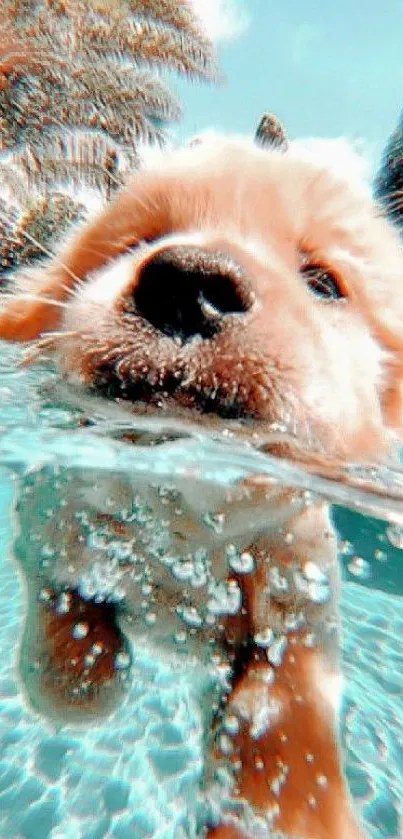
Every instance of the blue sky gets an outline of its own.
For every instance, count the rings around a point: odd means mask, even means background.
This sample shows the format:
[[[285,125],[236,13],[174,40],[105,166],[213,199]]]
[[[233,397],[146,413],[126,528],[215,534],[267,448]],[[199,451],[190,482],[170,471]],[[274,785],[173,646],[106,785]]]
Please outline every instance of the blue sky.
[[[175,86],[185,107],[185,116],[180,128],[180,137],[187,137],[211,126],[229,131],[246,133],[253,130],[263,110],[272,110],[284,121],[290,136],[344,136],[365,141],[369,157],[376,161],[388,135],[395,125],[403,98],[403,0],[292,0],[193,0],[196,7],[203,14],[207,27],[216,38],[221,64],[227,78],[225,85],[217,88],[176,81]]]

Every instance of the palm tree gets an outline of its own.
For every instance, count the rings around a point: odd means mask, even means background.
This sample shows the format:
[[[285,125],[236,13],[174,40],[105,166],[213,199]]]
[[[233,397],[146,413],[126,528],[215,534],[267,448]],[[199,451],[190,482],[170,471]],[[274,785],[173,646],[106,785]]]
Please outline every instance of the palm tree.
[[[138,164],[137,147],[140,142],[163,144],[165,137],[165,125],[181,118],[181,106],[161,77],[161,70],[166,69],[199,81],[214,81],[219,77],[212,45],[204,34],[188,0],[2,0],[0,31],[0,182],[2,197],[0,208],[0,275],[36,256],[54,240],[55,230],[60,233],[86,210],[68,194],[67,185],[89,186],[98,190],[106,200],[121,184],[127,170]],[[39,226],[42,236],[36,246]]]

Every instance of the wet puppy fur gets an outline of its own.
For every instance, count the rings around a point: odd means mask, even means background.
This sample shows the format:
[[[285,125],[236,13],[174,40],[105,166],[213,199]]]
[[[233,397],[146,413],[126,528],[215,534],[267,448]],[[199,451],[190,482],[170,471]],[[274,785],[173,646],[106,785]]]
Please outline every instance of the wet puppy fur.
[[[8,340],[39,341],[48,334],[62,377],[86,390],[133,405],[135,413],[173,415],[216,428],[226,424],[244,433],[284,429],[299,449],[344,462],[378,462],[389,457],[402,428],[403,316],[403,258],[399,238],[372,198],[359,161],[343,141],[293,142],[286,148],[259,148],[248,140],[213,135],[190,147],[153,157],[104,211],[76,231],[53,260],[19,276],[0,312],[0,336]],[[225,738],[213,747],[214,757],[230,762],[235,778],[233,794],[247,803],[241,820],[226,812],[207,835],[225,838],[278,835],[312,839],[350,839],[361,835],[345,786],[337,740],[339,689],[336,538],[326,504],[309,504],[284,489],[267,494],[256,479],[237,500],[241,520],[243,506],[270,508],[271,527],[237,535],[239,545],[252,551],[255,573],[235,579],[242,593],[242,610],[220,626],[219,644],[231,652],[232,677],[223,718]],[[113,659],[126,646],[112,606],[84,601],[71,586],[70,612],[61,616],[52,607],[58,595],[50,590],[44,622],[50,673],[62,674],[58,703],[68,707],[68,682],[81,679],[88,640],[72,637],[72,624],[87,619],[95,642],[105,640],[105,652],[92,676],[100,685],[113,679]],[[323,575],[332,587],[326,603],[313,598],[309,583]],[[293,578],[293,592],[287,598],[275,579],[279,569],[284,578]],[[275,627],[278,645],[268,651],[261,635]],[[293,457],[293,446],[275,449]],[[272,526],[280,509],[281,527]],[[301,571],[304,585],[294,583]]]

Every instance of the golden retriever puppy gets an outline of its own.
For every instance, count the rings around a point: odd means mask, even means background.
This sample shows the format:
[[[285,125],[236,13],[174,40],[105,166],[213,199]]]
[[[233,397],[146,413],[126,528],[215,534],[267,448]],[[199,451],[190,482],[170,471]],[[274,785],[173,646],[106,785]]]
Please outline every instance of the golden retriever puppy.
[[[78,231],[54,260],[20,276],[0,312],[0,335],[7,340],[33,341],[48,333],[62,377],[76,386],[131,406],[134,413],[180,417],[208,428],[229,427],[244,438],[283,428],[289,443],[271,447],[280,456],[293,457],[293,447],[343,462],[378,461],[388,456],[402,424],[403,321],[403,258],[398,236],[379,211],[361,174],[359,162],[342,141],[291,142],[287,148],[260,148],[245,139],[211,136],[196,144],[149,161],[111,205]],[[337,545],[328,505],[308,495],[254,477],[204,499],[190,479],[175,490],[181,494],[181,516],[177,515],[178,497],[168,499],[170,528],[164,550],[193,555],[202,544],[209,558],[208,570],[180,602],[178,577],[166,563],[153,576],[155,610],[163,616],[160,636],[188,632],[193,653],[205,662],[209,655],[228,666],[225,702],[206,724],[214,728],[213,759],[229,773],[231,802],[206,830],[217,839],[279,836],[303,839],[356,839],[363,834],[352,810],[343,774],[337,735],[340,690]],[[85,495],[95,520],[135,541],[140,526],[118,512],[129,507],[130,480],[108,487],[113,513],[84,479],[68,491],[63,516],[71,522],[52,585],[40,604],[42,627],[40,638],[48,666],[41,689],[62,709],[76,698],[76,708],[86,713],[88,678],[99,691],[114,678],[116,655],[125,655],[125,635],[152,637],[152,626],[141,628],[140,592],[129,573],[122,579],[125,618],[101,598],[94,600],[81,583],[94,558],[80,536],[76,506]],[[147,503],[158,517],[163,499],[153,487],[145,489]],[[87,669],[90,641],[98,656],[89,677]],[[225,589],[225,606],[217,606],[217,597]],[[212,516],[226,527],[211,527]],[[62,595],[65,609],[54,606]]]

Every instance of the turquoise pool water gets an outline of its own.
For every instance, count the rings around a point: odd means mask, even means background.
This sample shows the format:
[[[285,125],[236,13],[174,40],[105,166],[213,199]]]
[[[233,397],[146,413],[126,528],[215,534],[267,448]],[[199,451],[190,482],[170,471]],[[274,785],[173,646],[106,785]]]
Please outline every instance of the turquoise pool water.
[[[189,661],[178,679],[177,665],[164,653],[158,658],[142,645],[133,650],[132,672],[124,703],[106,720],[90,725],[53,725],[32,710],[21,687],[16,660],[26,612],[26,595],[17,563],[11,558],[11,545],[17,534],[13,503],[25,487],[53,468],[108,475],[137,474],[139,483],[197,476],[200,487],[229,482],[247,470],[276,468],[246,451],[236,456],[230,445],[220,445],[200,435],[164,446],[130,446],[90,428],[77,428],[75,411],[56,405],[52,395],[53,373],[46,370],[14,369],[21,352],[2,346],[0,381],[0,528],[1,546],[0,583],[0,839],[183,839],[197,836],[197,823],[204,806],[199,790],[202,767],[201,720],[197,702],[208,676]],[[278,466],[277,479],[306,486],[334,497],[336,523],[340,533],[340,558],[344,575],[342,605],[344,633],[343,658],[345,677],[342,729],[350,787],[373,839],[399,839],[403,831],[403,656],[401,644],[403,625],[402,503],[380,494],[379,498],[319,481],[298,472],[290,473]],[[28,546],[35,533],[35,514],[29,532],[20,536]],[[387,488],[391,476],[386,474],[382,489]],[[393,487],[400,489],[398,473]]]

